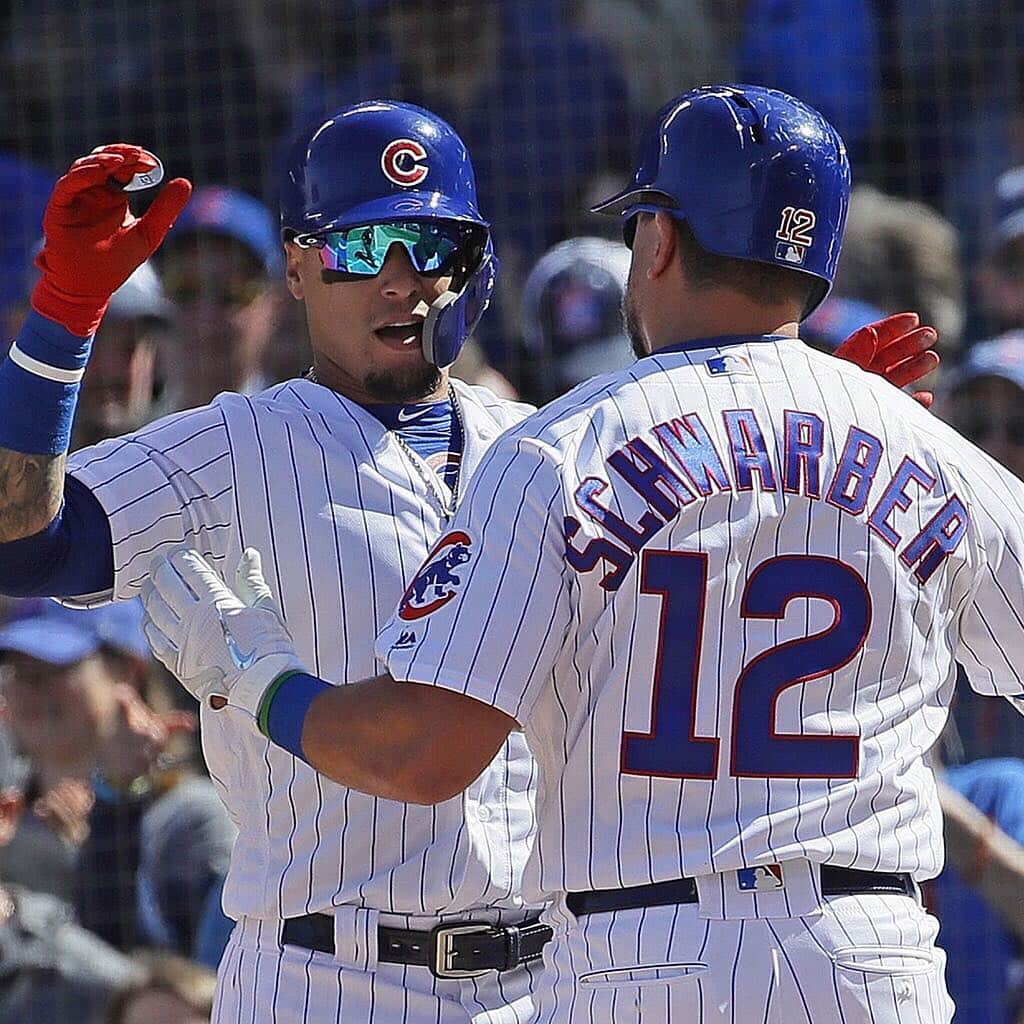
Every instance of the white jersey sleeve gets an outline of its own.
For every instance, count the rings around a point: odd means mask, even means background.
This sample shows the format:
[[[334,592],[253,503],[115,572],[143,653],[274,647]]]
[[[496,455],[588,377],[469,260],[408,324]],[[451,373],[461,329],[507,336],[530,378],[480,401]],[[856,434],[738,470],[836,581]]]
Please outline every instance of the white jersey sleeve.
[[[970,476],[974,492],[969,504],[974,519],[972,541],[978,550],[976,578],[962,615],[955,657],[963,666],[972,688],[983,694],[1016,697],[1024,695],[1024,484],[981,452],[975,451],[976,460],[964,467],[964,473]]]
[[[90,595],[99,599],[127,599],[137,595],[153,558],[183,543],[195,547],[219,566],[227,547],[227,536],[235,519],[231,451],[223,414],[215,404],[164,418],[136,432],[75,452],[69,459],[68,472],[89,488],[107,513],[110,525],[115,567],[113,594]],[[91,603],[85,597],[76,603]]]
[[[553,450],[542,442],[514,430],[501,438],[489,451],[447,533],[437,543],[410,584],[397,611],[378,638],[377,652],[395,678],[432,683],[461,692],[495,706],[520,722],[525,721],[561,650],[570,621],[570,596],[562,533],[562,490]],[[450,641],[457,630],[458,643]]]

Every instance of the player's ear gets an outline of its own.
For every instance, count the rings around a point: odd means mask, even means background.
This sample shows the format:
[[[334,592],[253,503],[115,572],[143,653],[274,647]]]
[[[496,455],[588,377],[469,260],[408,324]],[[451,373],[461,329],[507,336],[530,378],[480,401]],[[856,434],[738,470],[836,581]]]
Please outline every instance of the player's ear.
[[[285,241],[284,245],[286,260],[285,279],[289,291],[294,298],[300,300],[304,298],[304,291],[300,271],[302,262],[309,250],[303,248],[290,241]]]
[[[676,258],[677,243],[676,222],[668,213],[656,212],[654,216],[654,248],[651,262],[647,274],[648,278],[653,279],[659,277],[672,266]]]

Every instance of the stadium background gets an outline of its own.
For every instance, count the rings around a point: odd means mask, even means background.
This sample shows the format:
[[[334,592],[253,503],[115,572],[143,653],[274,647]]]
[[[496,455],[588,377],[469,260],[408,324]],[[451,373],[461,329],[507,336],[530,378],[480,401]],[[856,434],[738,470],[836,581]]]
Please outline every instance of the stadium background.
[[[825,348],[876,313],[915,308],[943,334],[939,413],[954,419],[1018,472],[1024,464],[1024,419],[954,397],[979,374],[967,354],[986,351],[988,372],[1024,391],[1024,344],[1013,332],[1024,326],[1024,182],[1006,173],[1024,161],[1024,4],[1017,0],[340,0],[10,0],[0,4],[0,312],[8,341],[23,315],[43,203],[54,179],[77,156],[108,140],[138,141],[161,156],[170,175],[186,175],[197,185],[237,190],[209,215],[250,225],[241,234],[262,259],[252,290],[274,292],[274,257],[260,250],[260,218],[235,192],[275,208],[275,174],[291,133],[343,103],[385,95],[425,104],[450,120],[470,146],[502,265],[498,296],[463,372],[541,401],[572,371],[602,368],[579,353],[597,342],[604,360],[627,359],[625,342],[607,345],[619,297],[606,272],[555,281],[524,310],[523,294],[532,266],[553,245],[576,235],[608,235],[609,225],[586,213],[587,201],[627,175],[640,123],[673,94],[707,81],[745,81],[781,87],[816,106],[837,125],[849,147],[857,188],[835,296],[813,328]],[[951,875],[930,892],[954,963],[951,979],[963,1022],[1016,1021],[1021,968],[1012,915],[1000,918],[965,880]],[[1024,810],[1012,796],[1024,747],[1024,722],[1003,704],[973,698],[964,688],[941,760],[992,766],[990,774],[947,776],[1015,839],[1024,842]],[[173,389],[209,338],[194,338],[180,313],[189,289],[157,258],[167,299],[147,285],[133,310],[160,323],[143,410],[146,418],[188,401]],[[137,855],[108,848],[74,867],[93,917],[134,923],[106,930],[117,945],[160,945],[158,931],[134,926],[144,900],[114,877],[136,869]],[[301,370],[306,355],[295,307],[277,296],[266,312],[258,377],[267,382]],[[973,880],[985,866],[986,847],[976,838],[966,842]],[[149,774],[157,780],[192,754],[168,751]],[[163,941],[190,958],[198,948],[192,935]],[[78,434],[77,443],[103,435],[103,425]],[[181,701],[177,689],[157,686],[164,700]],[[0,851],[0,880],[10,875]]]

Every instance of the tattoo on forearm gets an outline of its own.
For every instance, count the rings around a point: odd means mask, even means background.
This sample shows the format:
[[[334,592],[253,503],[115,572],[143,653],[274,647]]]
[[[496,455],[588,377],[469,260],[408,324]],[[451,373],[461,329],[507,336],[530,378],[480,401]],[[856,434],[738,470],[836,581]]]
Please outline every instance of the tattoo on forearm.
[[[0,542],[8,542],[29,536],[40,531],[51,522],[59,510],[63,495],[66,455],[43,455],[25,454],[0,448]]]

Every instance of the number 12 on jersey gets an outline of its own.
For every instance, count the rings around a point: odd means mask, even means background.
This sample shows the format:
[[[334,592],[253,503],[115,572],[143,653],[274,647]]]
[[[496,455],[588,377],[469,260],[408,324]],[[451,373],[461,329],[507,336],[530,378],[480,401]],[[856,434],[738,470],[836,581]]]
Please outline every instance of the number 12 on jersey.
[[[748,579],[741,599],[740,618],[782,620],[790,600],[815,597],[830,602],[835,612],[831,625],[819,633],[783,642],[760,653],[744,666],[734,686],[731,773],[734,777],[851,778],[857,775],[859,737],[852,735],[777,734],[775,730],[776,702],[784,689],[831,674],[849,663],[865,645],[871,620],[871,598],[863,579],[852,567],[829,557],[781,554],[759,564]],[[680,778],[712,779],[718,776],[719,737],[696,735],[696,715],[708,563],[704,553],[646,550],[641,561],[641,593],[660,596],[661,607],[649,733],[624,732],[620,760],[623,773]]]

